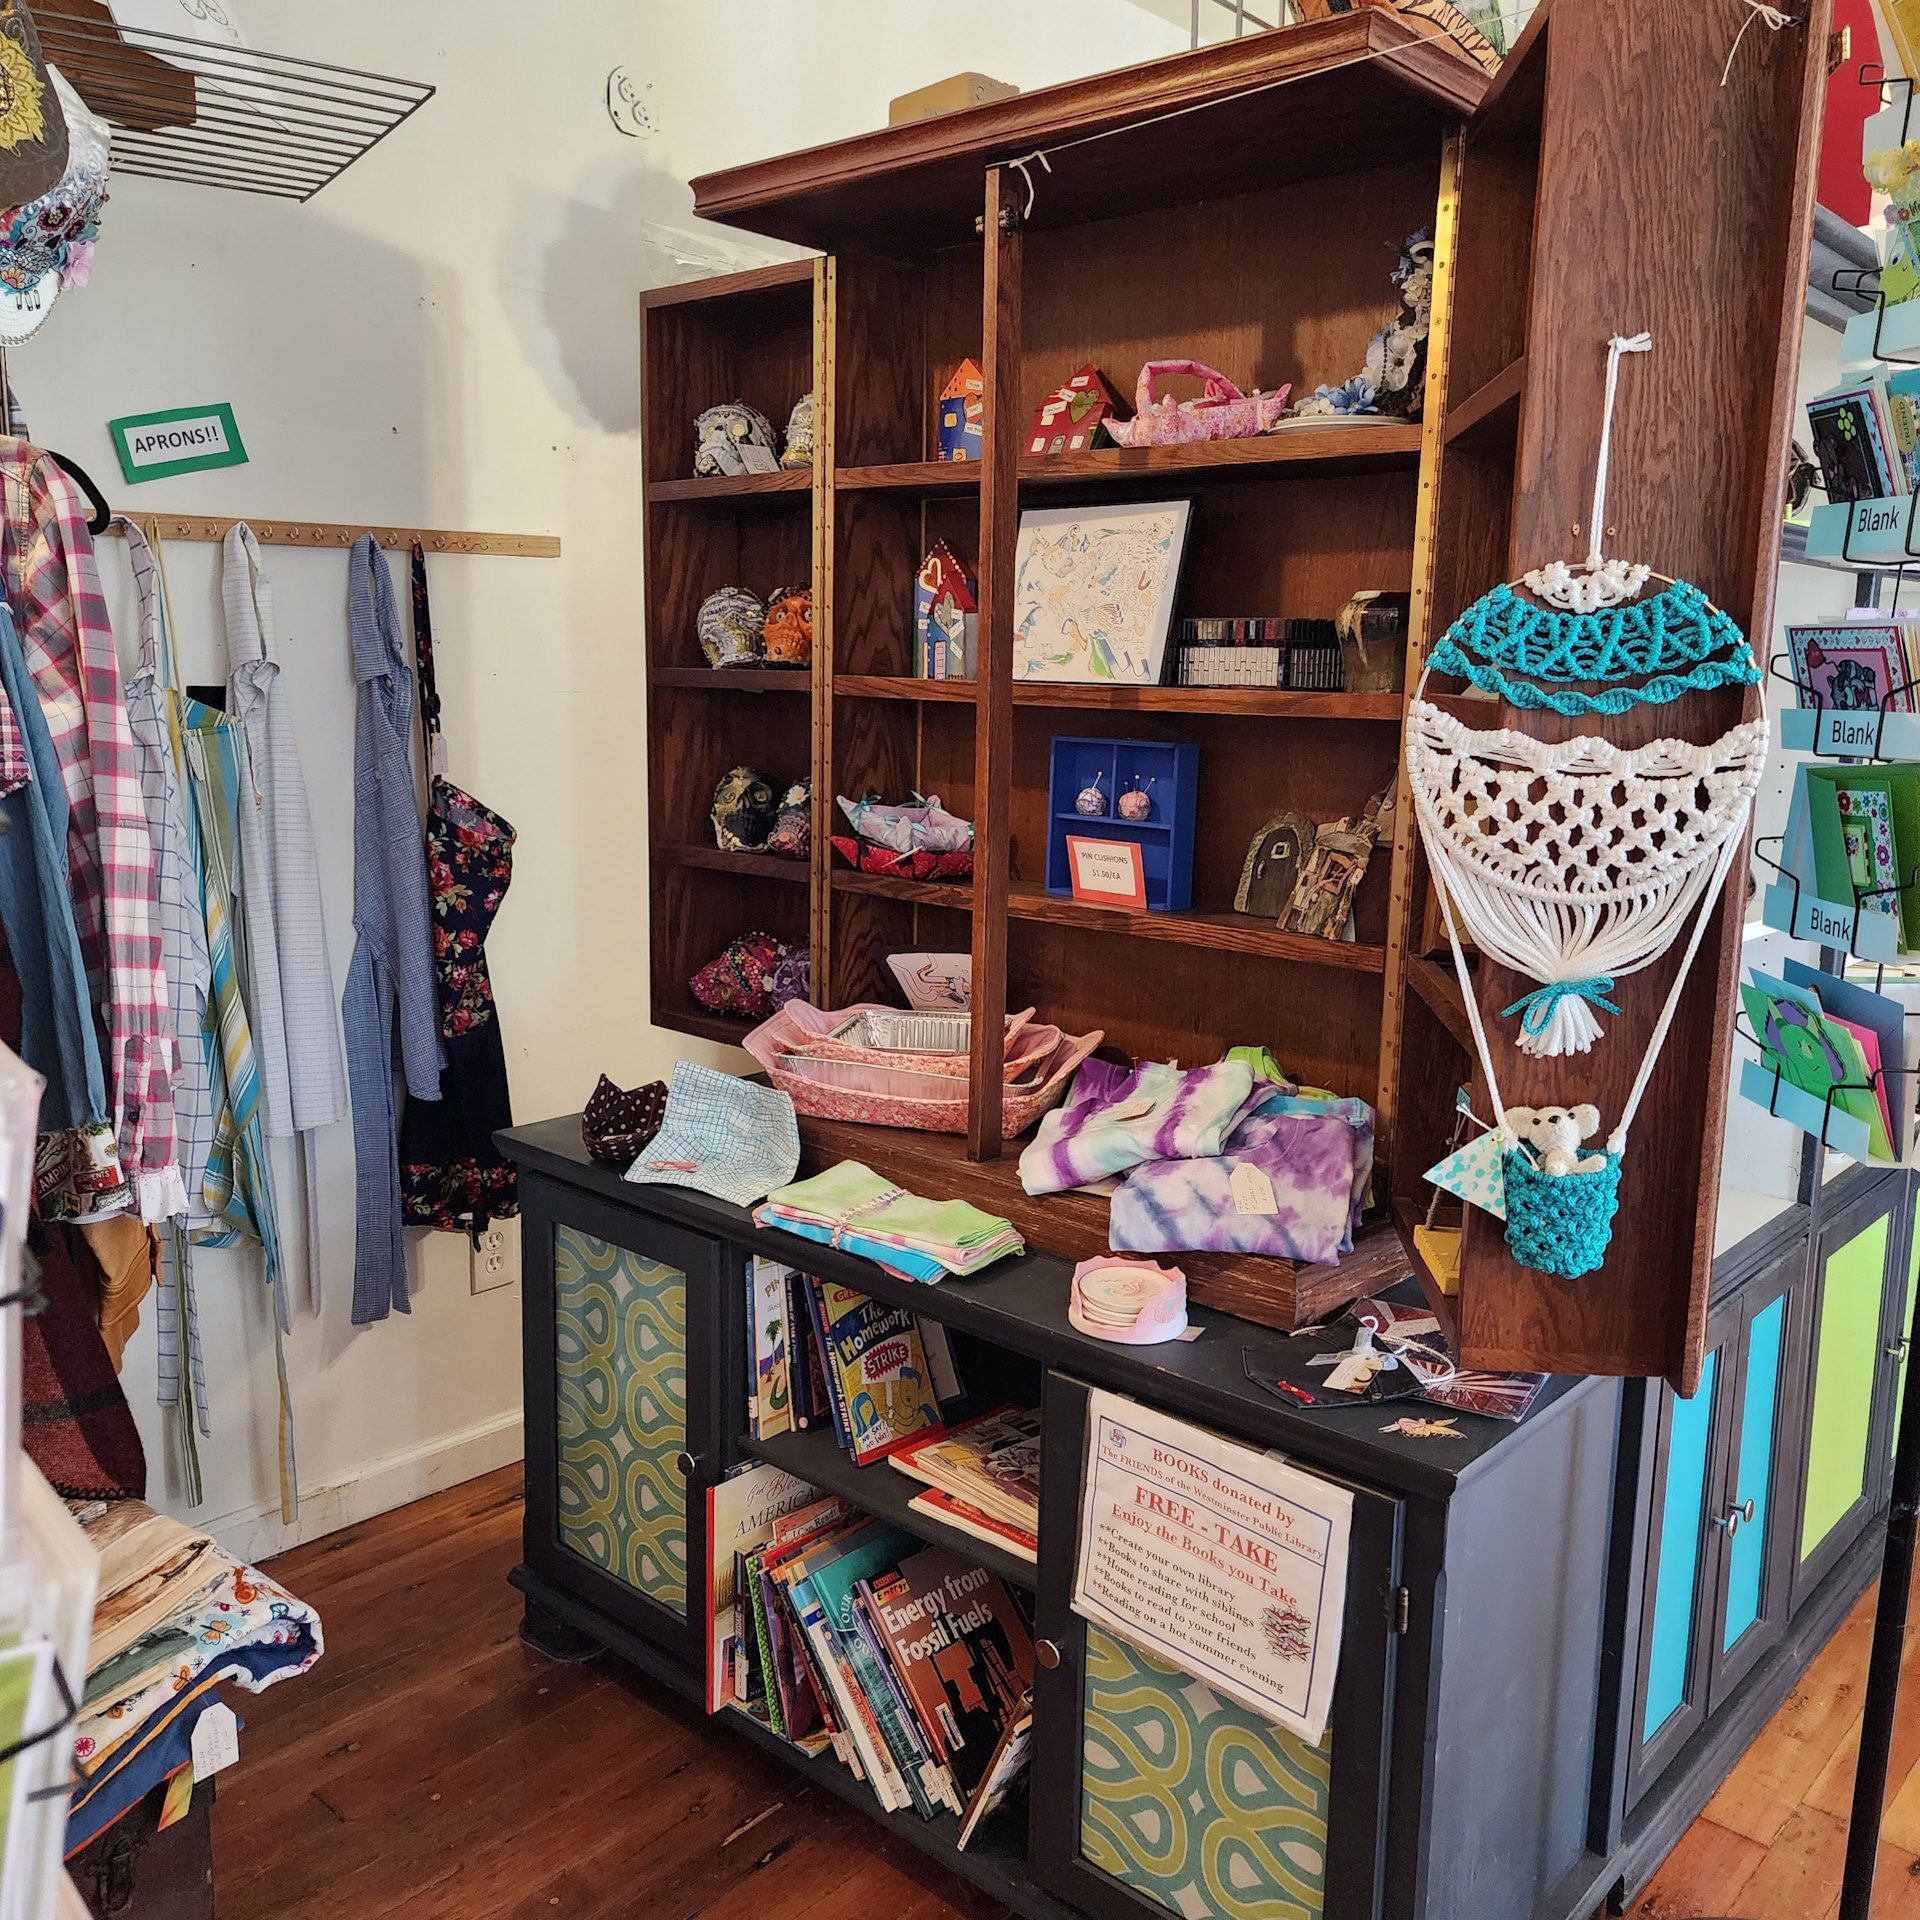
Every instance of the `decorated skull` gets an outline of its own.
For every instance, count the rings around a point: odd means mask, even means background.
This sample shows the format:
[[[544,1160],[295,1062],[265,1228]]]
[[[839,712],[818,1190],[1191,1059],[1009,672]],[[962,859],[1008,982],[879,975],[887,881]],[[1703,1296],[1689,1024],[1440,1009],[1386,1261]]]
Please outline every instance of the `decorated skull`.
[[[756,596],[740,587],[723,587],[704,600],[696,616],[696,638],[711,667],[723,668],[758,665],[765,657],[765,608]]]
[[[751,768],[742,766],[729,770],[716,787],[710,814],[717,847],[724,852],[756,852],[765,850],[775,827],[779,812],[774,786],[766,776]]]
[[[772,426],[763,414],[740,400],[705,409],[695,421],[696,446],[694,470],[698,477],[736,476],[778,470]]]
[[[810,391],[799,398],[793,406],[786,425],[784,449],[780,457],[780,466],[789,469],[809,468],[813,463],[815,438],[815,395]]]

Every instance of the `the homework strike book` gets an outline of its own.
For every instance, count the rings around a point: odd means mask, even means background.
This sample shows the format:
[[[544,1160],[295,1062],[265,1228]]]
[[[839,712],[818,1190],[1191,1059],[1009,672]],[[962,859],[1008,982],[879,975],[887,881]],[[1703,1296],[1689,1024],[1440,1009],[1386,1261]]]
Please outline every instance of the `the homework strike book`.
[[[971,1795],[985,1777],[1005,1726],[1022,1710],[1033,1681],[1032,1639],[1015,1600],[997,1577],[940,1548],[928,1547],[901,1560],[897,1570],[869,1577],[866,1593],[872,1616],[920,1724],[963,1794]]]
[[[813,1282],[816,1320],[828,1382],[848,1449],[857,1465],[879,1460],[911,1438],[939,1425],[940,1413],[915,1317],[904,1309],[884,1305],[836,1282]]]

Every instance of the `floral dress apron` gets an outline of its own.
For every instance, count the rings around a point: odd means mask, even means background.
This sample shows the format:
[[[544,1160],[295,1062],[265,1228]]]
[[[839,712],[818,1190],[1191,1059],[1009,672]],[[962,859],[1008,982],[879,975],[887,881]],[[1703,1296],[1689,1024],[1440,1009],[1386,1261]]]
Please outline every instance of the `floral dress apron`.
[[[492,1220],[517,1213],[517,1173],[494,1146],[494,1132],[512,1125],[505,1055],[483,946],[510,884],[515,830],[505,820],[442,775],[441,710],[432,660],[430,608],[423,548],[415,542],[411,554],[413,617],[421,719],[431,780],[427,835],[436,983],[446,1063],[439,1101],[407,1100],[398,1147],[405,1225],[469,1233],[476,1246]]]

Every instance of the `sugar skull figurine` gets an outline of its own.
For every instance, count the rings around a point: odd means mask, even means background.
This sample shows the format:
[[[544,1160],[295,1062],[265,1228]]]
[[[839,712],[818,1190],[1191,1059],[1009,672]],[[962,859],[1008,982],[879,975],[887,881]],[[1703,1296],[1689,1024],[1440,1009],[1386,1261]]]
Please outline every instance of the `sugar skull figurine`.
[[[801,667],[810,664],[813,650],[813,608],[811,587],[776,590],[767,603],[763,632],[765,657],[772,665]]]
[[[765,850],[780,814],[775,789],[766,776],[743,765],[728,771],[716,788],[710,814],[717,848],[726,852],[757,852]]]
[[[785,445],[778,464],[785,470],[811,468],[814,457],[815,429],[815,395],[809,391],[795,402],[786,424]]]
[[[695,421],[696,447],[694,470],[698,477],[738,476],[778,471],[773,429],[765,416],[741,400],[705,409]]]
[[[755,595],[739,587],[723,587],[708,597],[702,604],[696,616],[696,635],[702,651],[711,666],[718,668],[755,666],[766,658],[765,631],[766,610]]]

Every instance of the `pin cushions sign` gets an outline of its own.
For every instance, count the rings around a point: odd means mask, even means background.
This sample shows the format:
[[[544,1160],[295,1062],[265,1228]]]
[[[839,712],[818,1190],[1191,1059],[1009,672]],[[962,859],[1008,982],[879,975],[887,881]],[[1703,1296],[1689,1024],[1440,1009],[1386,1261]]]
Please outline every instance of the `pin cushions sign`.
[[[240,437],[230,403],[218,403],[123,418],[109,423],[125,479],[131,484],[190,472],[246,464],[249,457]]]

